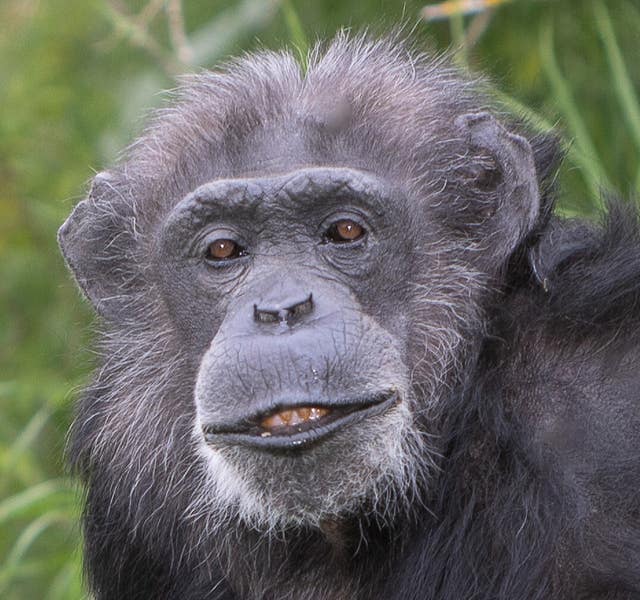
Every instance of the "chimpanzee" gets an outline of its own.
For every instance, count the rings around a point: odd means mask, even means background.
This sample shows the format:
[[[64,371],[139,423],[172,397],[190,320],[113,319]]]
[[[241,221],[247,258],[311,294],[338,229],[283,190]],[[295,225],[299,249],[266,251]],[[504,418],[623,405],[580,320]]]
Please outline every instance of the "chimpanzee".
[[[611,199],[601,224],[561,218],[553,213],[555,173],[561,156],[552,136],[531,135],[525,124],[498,116],[478,82],[394,35],[382,39],[342,34],[312,52],[305,72],[289,52],[260,52],[189,78],[114,167],[96,176],[87,199],[79,203],[58,234],[63,253],[81,288],[101,316],[100,366],[79,404],[70,444],[71,461],[86,486],[85,550],[89,584],[96,599],[257,600],[628,600],[640,597],[640,219],[634,203]]]

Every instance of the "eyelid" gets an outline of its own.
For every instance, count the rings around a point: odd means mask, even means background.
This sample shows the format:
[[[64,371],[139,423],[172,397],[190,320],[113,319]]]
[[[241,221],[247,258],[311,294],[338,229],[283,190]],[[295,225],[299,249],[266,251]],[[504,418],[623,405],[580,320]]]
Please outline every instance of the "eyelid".
[[[194,241],[194,246],[201,248],[207,248],[212,243],[217,240],[223,239],[230,240],[241,246],[246,247],[247,245],[245,238],[233,227],[223,226],[217,225],[219,226],[204,228],[196,237]]]
[[[372,227],[369,224],[370,220],[369,216],[356,208],[347,208],[349,209],[333,210],[327,213],[325,217],[321,220],[320,229],[321,233],[325,231],[333,224],[343,220],[353,221],[368,231],[372,231]]]

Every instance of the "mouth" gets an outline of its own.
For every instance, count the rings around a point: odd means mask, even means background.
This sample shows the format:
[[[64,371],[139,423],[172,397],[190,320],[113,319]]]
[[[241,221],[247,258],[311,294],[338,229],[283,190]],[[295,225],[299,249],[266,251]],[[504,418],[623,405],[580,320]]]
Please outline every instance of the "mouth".
[[[289,450],[303,448],[323,440],[342,428],[373,416],[381,414],[400,402],[398,392],[394,391],[355,401],[335,403],[293,404],[279,405],[241,420],[235,424],[213,425],[206,425],[202,427],[205,440],[208,444],[228,443],[244,445],[266,450]]]

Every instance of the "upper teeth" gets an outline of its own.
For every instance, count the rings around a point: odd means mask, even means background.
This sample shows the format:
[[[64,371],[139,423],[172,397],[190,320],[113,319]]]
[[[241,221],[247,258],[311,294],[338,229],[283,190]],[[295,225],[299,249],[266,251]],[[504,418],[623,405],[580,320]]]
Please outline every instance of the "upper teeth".
[[[330,414],[330,409],[319,407],[300,407],[302,408],[284,410],[270,416],[261,421],[261,426],[266,429],[272,429],[278,427],[299,425],[299,424],[319,419],[324,416]]]

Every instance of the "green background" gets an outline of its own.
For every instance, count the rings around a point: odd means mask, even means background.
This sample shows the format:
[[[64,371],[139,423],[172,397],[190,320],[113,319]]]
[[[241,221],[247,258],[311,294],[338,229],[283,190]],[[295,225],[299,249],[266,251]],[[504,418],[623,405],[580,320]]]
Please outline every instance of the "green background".
[[[428,23],[419,18],[424,3],[351,0],[280,1],[276,0],[206,1],[184,0],[182,8],[192,56],[181,51],[166,17],[178,3],[167,0],[0,0],[0,597],[9,599],[82,598],[78,519],[81,494],[64,469],[64,447],[75,395],[88,377],[92,361],[91,343],[92,315],[67,274],[56,245],[55,232],[75,202],[81,199],[91,174],[109,165],[142,126],[144,113],[164,100],[159,91],[176,85],[172,76],[202,66],[211,66],[228,55],[258,47],[295,46],[301,53],[317,39],[329,37],[342,26],[379,32],[403,22],[424,46],[440,51],[454,47],[459,65],[489,75],[502,108],[526,115],[537,128],[554,127],[562,135],[568,155],[561,172],[560,210],[566,215],[594,215],[599,209],[601,187],[616,189],[627,197],[640,189],[640,5],[638,1],[511,0],[488,13]]]

